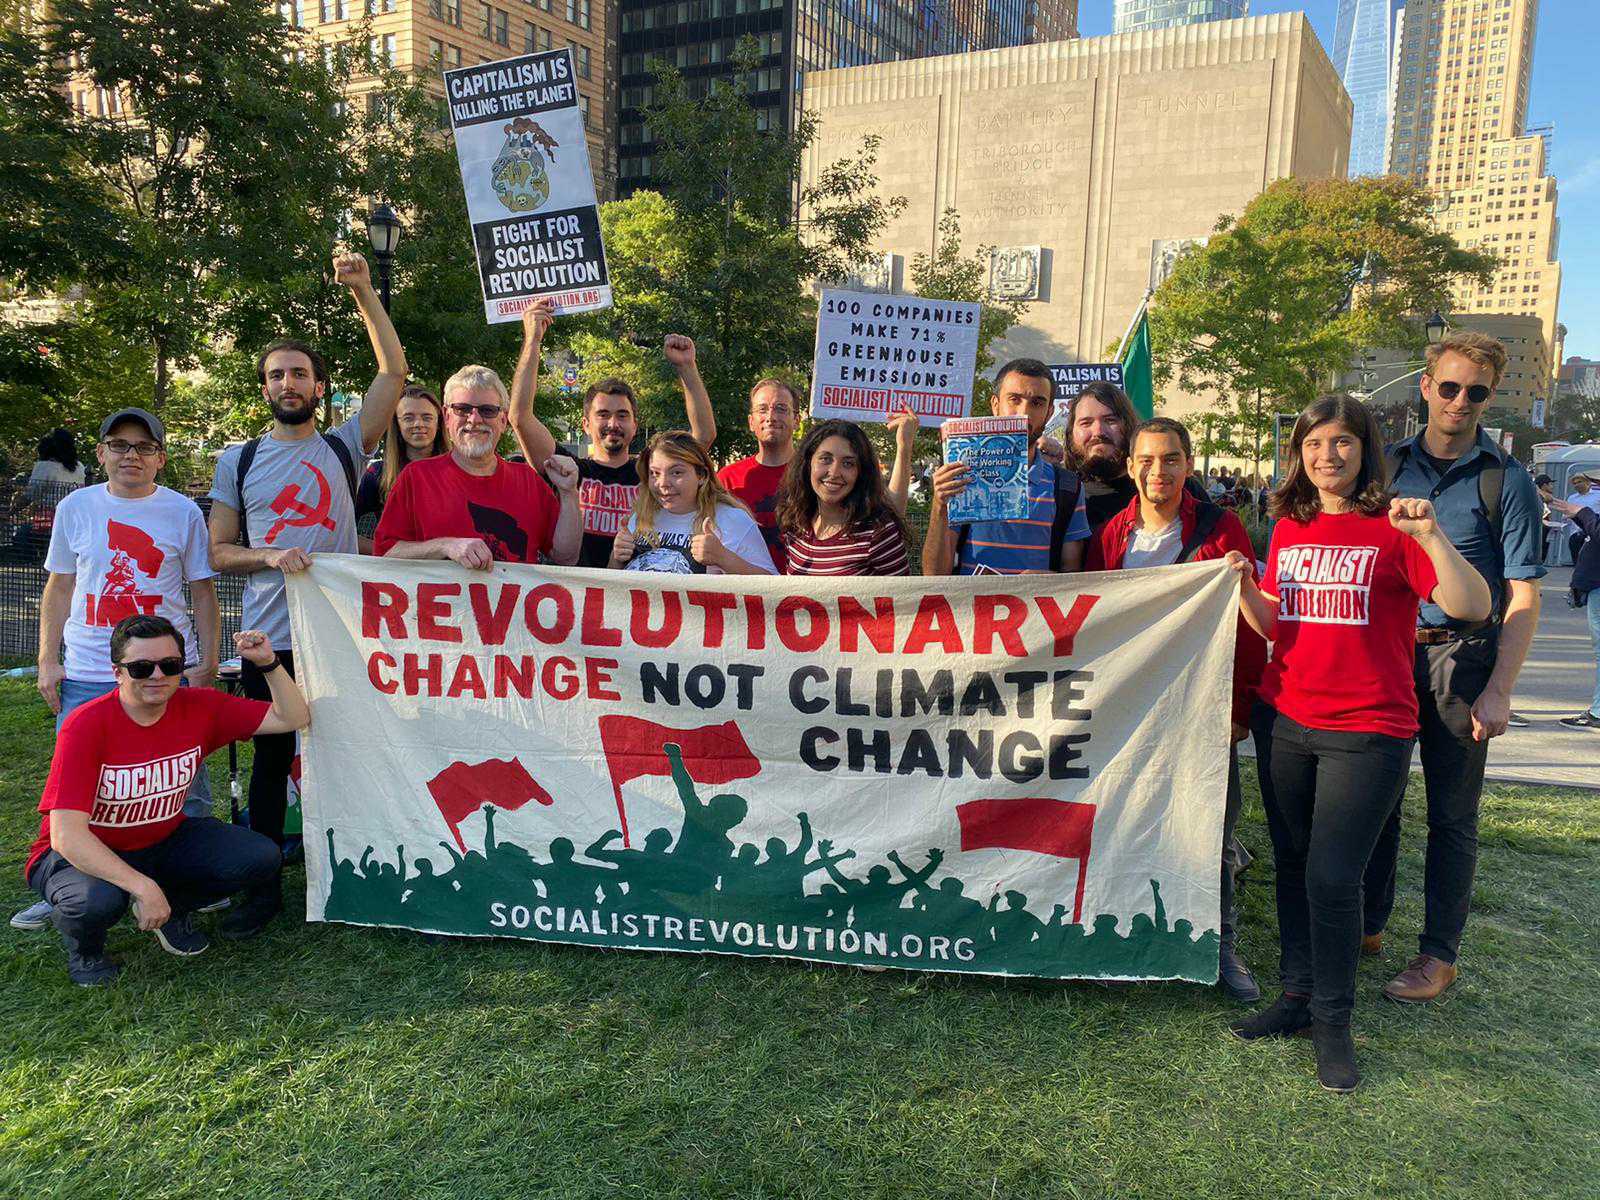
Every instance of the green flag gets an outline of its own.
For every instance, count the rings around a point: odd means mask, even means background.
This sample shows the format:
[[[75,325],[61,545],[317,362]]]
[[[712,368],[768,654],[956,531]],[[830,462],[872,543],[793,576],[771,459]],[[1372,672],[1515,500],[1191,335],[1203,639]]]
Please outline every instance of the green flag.
[[[1122,359],[1124,381],[1123,386],[1140,419],[1148,419],[1154,415],[1154,396],[1148,315],[1142,311],[1125,344]]]

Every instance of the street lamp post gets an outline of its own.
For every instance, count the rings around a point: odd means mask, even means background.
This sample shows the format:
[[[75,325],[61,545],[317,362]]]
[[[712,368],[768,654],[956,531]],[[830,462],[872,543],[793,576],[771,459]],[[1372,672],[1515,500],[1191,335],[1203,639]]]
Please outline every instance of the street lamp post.
[[[386,313],[390,310],[392,263],[402,228],[400,218],[388,204],[380,203],[371,207],[367,222],[367,229],[377,262],[380,301]]]

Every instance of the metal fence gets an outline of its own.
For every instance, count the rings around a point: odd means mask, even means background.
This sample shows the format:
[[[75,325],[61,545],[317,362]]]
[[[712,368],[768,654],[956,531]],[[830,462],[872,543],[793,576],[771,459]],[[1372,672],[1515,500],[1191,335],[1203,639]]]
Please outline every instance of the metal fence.
[[[44,565],[53,526],[56,505],[73,488],[68,485],[42,482],[10,481],[0,486],[0,660],[32,662],[38,658],[40,601],[48,574]],[[229,657],[233,634],[240,628],[240,610],[244,577],[219,574],[216,583],[221,614],[224,657]],[[204,514],[209,508],[208,497],[194,497]]]

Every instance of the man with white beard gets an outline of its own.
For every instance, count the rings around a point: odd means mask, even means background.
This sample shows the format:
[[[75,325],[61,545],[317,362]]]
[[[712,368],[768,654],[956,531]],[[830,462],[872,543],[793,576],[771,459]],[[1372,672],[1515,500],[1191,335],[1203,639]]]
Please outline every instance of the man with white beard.
[[[570,458],[552,454],[544,463],[544,477],[528,465],[504,460],[496,451],[509,423],[507,390],[495,371],[483,366],[467,366],[452,375],[443,388],[445,419],[451,447],[450,453],[409,463],[399,476],[374,535],[375,551],[382,556],[416,559],[448,559],[470,569],[487,570],[497,561],[571,565],[577,561],[582,539],[582,520],[577,497],[578,471]]]

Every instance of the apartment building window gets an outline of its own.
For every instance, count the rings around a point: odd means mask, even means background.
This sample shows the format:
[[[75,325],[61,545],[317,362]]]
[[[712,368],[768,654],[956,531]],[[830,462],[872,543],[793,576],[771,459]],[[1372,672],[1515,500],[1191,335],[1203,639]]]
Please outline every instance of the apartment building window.
[[[536,27],[532,24],[524,21],[523,42],[523,49],[524,53],[533,53],[536,49]]]
[[[429,49],[429,64],[436,67],[442,65],[444,60],[444,47],[441,41],[430,37],[428,41]]]
[[[553,38],[550,30],[541,27],[537,29],[538,34],[539,50],[543,52],[547,52],[551,50],[553,45]]]
[[[460,68],[463,64],[462,49],[458,46],[452,45],[447,46],[449,62],[452,68]]]
[[[346,0],[320,0],[320,20],[324,23],[347,20]]]
[[[575,43],[569,42],[574,55],[577,74],[580,78],[587,79],[591,78],[591,51],[589,47]]]
[[[591,28],[592,16],[592,0],[565,0],[565,12],[567,21],[585,29]]]
[[[493,36],[493,25],[494,9],[490,4],[482,4],[482,37],[492,40]]]
[[[509,47],[510,43],[509,32],[509,15],[503,10],[495,10],[493,40],[500,45]]]
[[[586,129],[590,126],[590,97],[580,95],[578,99],[583,124]]]

